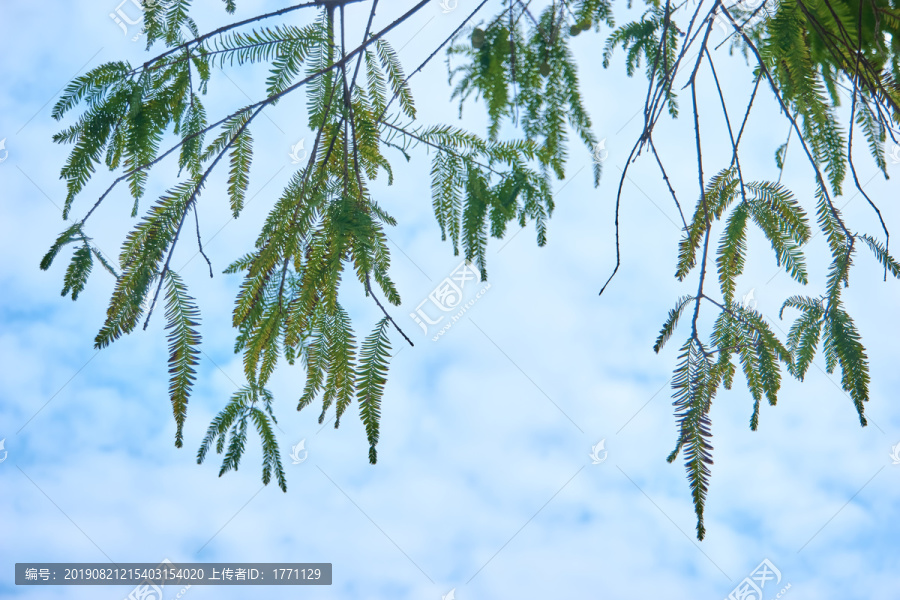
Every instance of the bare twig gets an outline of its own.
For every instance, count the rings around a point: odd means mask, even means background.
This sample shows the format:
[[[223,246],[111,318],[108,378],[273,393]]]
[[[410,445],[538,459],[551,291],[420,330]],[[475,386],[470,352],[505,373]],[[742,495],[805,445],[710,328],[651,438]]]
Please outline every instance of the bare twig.
[[[414,344],[411,340],[396,323],[393,318],[386,310],[372,290],[371,288],[369,274],[366,272],[366,286],[367,294],[372,296],[378,306],[382,311],[385,316],[394,326],[397,330],[406,340],[410,346],[414,347]]]
[[[885,250],[889,255],[890,234],[883,218],[880,210],[865,191],[858,178],[852,154],[853,136],[855,127],[854,126],[857,104],[857,98],[859,79],[859,64],[862,54],[861,50],[862,40],[861,30],[858,34],[859,40],[857,51],[857,59],[855,75],[853,79],[853,88],[851,112],[849,123],[848,148],[848,161],[856,188],[861,193],[868,203],[876,213],[886,237],[886,245]],[[863,2],[859,3],[858,28],[862,27],[862,10]],[[884,281],[887,281],[888,268],[886,263],[884,269]]]
[[[678,200],[674,189],[671,184],[668,176],[657,152],[655,145],[650,137],[649,144],[652,152],[660,169],[664,180],[677,207],[684,226],[684,230],[688,229],[682,208]]]
[[[199,253],[203,256],[206,261],[208,265],[210,274],[210,278],[214,278],[213,270],[211,262],[209,258],[204,251],[201,240],[200,231],[198,211],[196,203],[193,206],[195,218],[196,230]]]

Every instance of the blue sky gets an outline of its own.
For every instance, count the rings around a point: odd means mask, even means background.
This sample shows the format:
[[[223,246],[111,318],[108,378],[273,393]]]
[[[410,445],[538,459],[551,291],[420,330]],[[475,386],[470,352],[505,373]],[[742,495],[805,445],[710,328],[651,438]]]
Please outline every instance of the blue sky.
[[[9,155],[0,165],[0,287],[0,436],[9,455],[0,464],[0,596],[20,598],[124,599],[128,587],[15,587],[15,562],[332,562],[335,584],[317,589],[192,587],[184,598],[440,598],[454,588],[456,598],[724,598],[766,558],[781,571],[780,587],[766,586],[766,600],[790,583],[785,597],[894,599],[900,589],[900,556],[897,552],[900,469],[888,455],[900,439],[896,334],[900,320],[900,282],[883,282],[875,260],[860,252],[846,300],[868,346],[872,376],[869,427],[860,429],[852,403],[819,357],[803,384],[787,378],[777,407],[763,406],[758,432],[748,430],[752,401],[739,375],[733,391],[719,393],[712,410],[715,462],[706,512],[707,539],[694,540],[694,515],[682,464],[664,462],[676,439],[668,384],[679,343],[655,356],[651,344],[676,296],[695,290],[695,278],[681,285],[672,277],[679,234],[675,209],[653,162],[645,157],[631,169],[622,206],[623,268],[603,298],[596,295],[614,265],[613,209],[620,170],[640,127],[645,78],[626,79],[619,54],[610,70],[599,67],[597,36],[575,40],[587,108],[609,152],[600,188],[592,188],[589,152],[573,144],[567,182],[560,182],[547,247],[537,248],[532,227],[490,242],[490,288],[437,343],[407,316],[459,263],[432,217],[427,153],[395,158],[396,184],[376,184],[378,201],[400,221],[391,232],[393,275],[405,302],[394,314],[417,344],[406,348],[398,334],[383,411],[378,466],[368,465],[364,430],[356,417],[343,419],[340,430],[317,425],[318,407],[293,410],[304,381],[300,368],[283,366],[273,380],[289,493],[260,484],[260,453],[253,441],[239,471],[219,478],[217,456],[199,467],[193,459],[208,423],[243,380],[240,358],[232,353],[231,305],[239,280],[220,271],[250,246],[267,208],[291,175],[290,147],[308,136],[302,97],[271,107],[257,123],[249,209],[231,223],[221,177],[212,181],[201,202],[201,232],[217,273],[213,280],[188,244],[175,256],[203,311],[204,354],[181,449],[173,448],[174,424],[166,392],[166,348],[160,320],[98,353],[91,344],[103,318],[113,279],[98,270],[78,303],[59,297],[64,261],[46,274],[37,263],[63,226],[59,209],[66,194],[58,173],[68,149],[52,144],[51,107],[62,87],[76,74],[110,59],[146,60],[144,52],[110,17],[117,3],[44,1],[0,4],[0,133]],[[410,71],[465,18],[476,2],[463,0],[447,14],[436,2],[389,37]],[[437,60],[411,81],[422,123],[452,123],[483,133],[482,108],[469,104],[460,123],[443,62]],[[778,178],[772,155],[788,131],[771,95],[763,94],[749,122],[742,167],[750,179]],[[786,331],[791,320],[777,321],[780,301],[800,288],[775,266],[773,253],[757,235],[739,293],[753,291],[759,309]],[[697,192],[690,120],[662,121],[656,138],[674,184],[687,199]],[[207,107],[212,116],[260,95],[265,72],[246,68],[214,75]],[[100,209],[89,230],[104,253],[116,256],[132,202],[122,194]],[[860,156],[859,176],[891,225],[900,222],[896,198],[900,164],[889,165],[895,179],[887,182]],[[724,48],[717,54],[720,78],[737,94],[750,88],[747,66]],[[812,174],[794,147],[783,181],[810,206]],[[378,318],[378,309],[350,284],[341,293],[361,333]],[[877,233],[877,222],[860,195],[838,198],[855,230]],[[231,21],[218,2],[202,2],[196,14],[203,30]],[[74,207],[79,219],[114,176],[100,171]],[[238,1],[238,18],[285,6],[288,2]],[[166,162],[151,180],[150,197],[174,181],[175,170]],[[375,27],[392,21],[408,3],[382,2]],[[726,164],[729,150],[710,135],[705,157]],[[811,288],[821,291],[826,264],[810,256]],[[608,459],[592,465],[591,448],[604,439]],[[721,118],[706,110],[702,126],[709,132],[722,127]],[[293,465],[289,453],[303,439],[308,459]],[[821,237],[810,242],[812,256],[825,250]],[[700,105],[715,108],[712,88]],[[619,22],[640,13],[620,11]]]

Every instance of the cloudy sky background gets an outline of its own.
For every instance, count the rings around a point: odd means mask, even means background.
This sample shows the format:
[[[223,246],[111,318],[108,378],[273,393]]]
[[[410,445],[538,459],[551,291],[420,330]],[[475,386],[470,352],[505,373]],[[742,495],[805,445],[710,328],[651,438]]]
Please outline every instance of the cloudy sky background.
[[[59,217],[66,190],[57,173],[69,151],[49,139],[61,127],[49,115],[60,89],[75,75],[111,59],[147,60],[145,53],[109,17],[116,3],[46,1],[0,4],[0,134],[10,155],[0,166],[0,287],[0,436],[9,455],[0,465],[0,594],[6,597],[119,599],[129,587],[15,587],[15,562],[332,562],[332,587],[282,588],[193,587],[185,598],[440,598],[455,587],[457,598],[723,598],[765,558],[778,568],[787,596],[895,598],[900,585],[898,505],[900,469],[888,456],[900,439],[896,337],[900,282],[887,281],[870,254],[860,250],[845,301],[861,330],[871,361],[870,427],[860,428],[852,403],[819,356],[803,384],[786,377],[778,407],[763,406],[758,433],[748,430],[752,401],[739,374],[732,392],[719,393],[712,410],[715,462],[706,512],[707,539],[697,543],[689,489],[681,462],[664,462],[677,437],[668,384],[685,328],[658,357],[651,345],[676,296],[696,290],[696,273],[683,286],[673,278],[679,216],[651,157],[644,157],[628,172],[621,209],[623,268],[602,298],[596,295],[614,265],[613,208],[620,171],[641,125],[645,77],[625,78],[620,52],[609,71],[599,65],[601,37],[584,35],[575,41],[586,104],[609,153],[601,186],[593,189],[588,151],[573,144],[567,180],[559,183],[548,246],[537,249],[532,226],[490,243],[490,290],[436,343],[406,316],[460,263],[432,217],[427,153],[394,157],[395,185],[378,180],[376,197],[400,222],[391,232],[394,277],[405,303],[392,313],[417,344],[411,349],[392,333],[394,353],[383,413],[378,466],[369,466],[364,429],[352,411],[339,430],[317,424],[318,407],[294,411],[304,380],[300,367],[281,367],[273,382],[289,493],[261,485],[259,446],[252,434],[240,470],[218,479],[218,455],[199,467],[193,458],[210,420],[243,381],[229,317],[239,278],[219,273],[250,247],[268,207],[291,175],[290,146],[309,136],[302,95],[268,109],[256,123],[250,206],[238,222],[230,222],[221,171],[200,199],[201,233],[217,274],[211,280],[189,233],[172,261],[201,303],[204,355],[181,450],[173,447],[174,425],[168,400],[162,312],[149,327],[98,353],[91,347],[114,281],[98,269],[78,303],[58,296],[68,253],[46,274],[37,263],[64,225]],[[445,15],[436,1],[388,37],[411,72],[476,6],[467,0]],[[772,156],[789,127],[765,89],[746,131],[742,168],[749,179],[778,178]],[[777,266],[765,240],[754,234],[740,295],[753,290],[759,309],[786,331],[793,315],[776,321],[781,301],[799,289]],[[483,133],[482,108],[470,103],[460,124],[441,59],[411,80],[422,123],[453,123]],[[690,119],[662,122],[655,137],[681,200],[690,207],[698,184]],[[247,67],[214,74],[206,107],[212,118],[261,97],[265,72]],[[132,204],[122,188],[92,219],[88,229],[105,254],[116,257]],[[709,86],[701,99],[707,175],[727,165],[730,158],[716,97]],[[885,182],[859,145],[857,168],[869,194],[878,201],[889,225],[900,225],[896,200],[900,165],[890,165],[896,179]],[[750,80],[744,60],[717,52],[718,75],[736,96],[732,114],[742,114]],[[352,281],[341,291],[361,338],[380,315]],[[811,208],[811,171],[794,143],[783,180]],[[851,230],[879,233],[877,221],[861,196],[842,196]],[[810,294],[822,292],[825,242],[818,236],[810,244]],[[195,12],[203,31],[232,21],[219,2],[208,1]],[[100,171],[74,207],[79,219],[114,176]],[[175,179],[171,162],[154,173],[144,206]],[[288,2],[243,0],[237,18],[279,8]],[[409,3],[381,2],[375,29],[395,19]],[[308,460],[291,465],[290,447],[305,438]],[[604,439],[609,459],[594,466],[588,453]],[[368,3],[352,10],[356,25],[367,13]],[[620,7],[619,22],[640,15]],[[288,21],[302,24],[309,16],[296,12]]]

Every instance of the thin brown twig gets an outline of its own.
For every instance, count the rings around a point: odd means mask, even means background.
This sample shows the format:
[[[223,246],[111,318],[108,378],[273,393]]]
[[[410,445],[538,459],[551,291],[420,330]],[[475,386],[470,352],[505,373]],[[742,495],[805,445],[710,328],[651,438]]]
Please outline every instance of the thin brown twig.
[[[250,18],[227,25],[221,27],[188,41],[173,47],[159,55],[145,62],[142,66],[145,70],[151,65],[162,59],[175,53],[182,49],[186,49],[193,45],[198,45],[208,39],[237,28],[256,22],[283,15],[303,8],[320,7],[330,4],[342,4],[362,1],[364,0],[314,0],[283,8],[272,12]],[[128,75],[132,75],[137,73],[139,69],[134,69]]]
[[[712,58],[707,47],[704,45],[704,50],[707,57],[707,62],[710,68],[721,105],[733,151],[731,163],[736,166],[743,203],[747,201],[746,192],[744,181],[739,158],[738,145],[739,142],[735,139],[722,89],[719,82]]]
[[[854,124],[857,106],[857,98],[859,79],[859,62],[861,57],[862,35],[861,31],[858,31],[859,41],[857,49],[857,60],[855,76],[853,80],[853,88],[851,112],[849,123],[848,148],[848,161],[856,188],[863,196],[876,213],[886,237],[886,244],[885,251],[889,255],[890,234],[883,218],[880,210],[864,190],[859,181],[852,154],[853,134],[855,129]],[[862,27],[862,2],[860,2],[858,20],[858,29]],[[884,270],[884,281],[887,281],[888,267],[885,263]]]
[[[689,229],[681,207],[662,162],[658,154],[654,143],[651,136],[649,140],[649,144],[652,152],[661,171],[663,178],[674,201],[678,210],[684,226],[684,230]]]
[[[426,5],[431,0],[420,0],[417,4],[369,39],[365,41],[339,61],[310,75],[281,91],[253,104],[247,106],[233,113],[197,132],[183,138],[167,151],[152,161],[134,168],[117,178],[101,196],[81,221],[82,225],[86,221],[112,190],[118,184],[134,173],[150,168],[157,164],[189,140],[200,136],[231,119],[241,114],[270,104],[329,72],[333,71],[404,22]]]
[[[414,344],[412,341],[397,324],[392,317],[386,310],[372,290],[370,283],[370,278],[368,273],[366,273],[366,289],[368,294],[372,296],[378,306],[382,311],[385,316],[394,326],[397,330],[406,340],[414,348]]]
[[[199,219],[197,206],[195,202],[193,208],[195,219],[196,230],[199,252],[203,257],[206,261],[208,265],[210,274],[210,278],[214,278],[213,270],[211,262],[209,258],[206,254],[203,248],[200,233]]]
[[[209,175],[221,159],[245,130],[256,116],[263,110],[261,105],[240,128],[233,138],[229,141],[199,179],[186,203],[171,243],[166,261],[159,275],[160,279],[145,321],[143,329],[147,329],[167,273],[188,212],[196,201]]]
[[[679,66],[691,42],[681,48],[670,75],[662,82],[657,82],[651,79],[648,89],[644,112],[644,126],[641,134],[633,145],[621,174],[617,190],[614,221],[615,229],[616,264],[612,272],[602,287],[598,295],[602,295],[612,281],[621,266],[620,215],[623,188],[629,167],[639,154],[642,147],[651,138],[653,129],[662,111],[661,104],[661,99],[671,91],[675,75],[679,72]],[[693,13],[687,29],[686,35],[692,31],[700,12],[700,4]]]

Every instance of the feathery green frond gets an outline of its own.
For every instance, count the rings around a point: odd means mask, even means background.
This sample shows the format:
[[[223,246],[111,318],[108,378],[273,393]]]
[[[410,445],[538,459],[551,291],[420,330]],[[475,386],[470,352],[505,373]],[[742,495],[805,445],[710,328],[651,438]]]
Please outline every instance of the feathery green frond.
[[[734,199],[738,191],[739,181],[736,176],[736,169],[729,168],[721,171],[711,179],[705,190],[703,200],[698,202],[692,219],[679,245],[676,279],[683,280],[696,265],[696,254],[706,231],[723,213]]]
[[[40,265],[40,270],[48,270],[59,253],[64,247],[70,244],[84,239],[81,222],[72,225],[60,234],[60,235],[42,259]]]
[[[272,417],[271,411],[272,395],[268,390],[250,385],[246,385],[236,392],[225,407],[211,422],[197,456],[197,464],[202,464],[214,443],[217,454],[225,453],[219,473],[220,477],[229,471],[238,469],[246,444],[248,421],[252,421],[262,441],[263,453],[263,483],[268,486],[273,470],[282,491],[287,491],[285,476],[281,462],[277,442],[269,421]],[[259,407],[260,403],[265,408],[265,412]]]
[[[417,116],[411,91],[406,80],[400,61],[390,44],[383,40],[378,40],[375,44],[376,50],[388,82],[394,94],[398,98],[401,107],[405,115],[413,120]]]
[[[64,286],[61,293],[62,296],[67,296],[70,292],[73,300],[77,300],[78,295],[84,288],[93,266],[93,254],[92,249],[89,244],[86,242],[74,251],[72,259],[69,266],[66,271],[64,279]]]
[[[667,460],[672,463],[679,451],[683,451],[697,522],[697,536],[701,541],[705,535],[703,516],[712,464],[711,426],[709,411],[719,383],[711,363],[699,341],[692,337],[682,346],[672,382],[674,402],[679,431],[678,444]]]
[[[287,487],[285,475],[276,438],[269,422],[270,416],[258,408],[254,407],[249,411],[258,433],[262,441],[263,459],[262,478],[264,485],[268,485],[274,470],[279,487],[283,492],[287,492]]]
[[[386,317],[379,321],[372,333],[366,338],[361,347],[359,357],[359,364],[356,375],[357,379],[357,397],[361,418],[365,426],[369,445],[369,462],[375,465],[377,461],[377,455],[376,446],[379,440],[379,432],[381,413],[381,403],[384,392],[391,346],[387,333],[389,322]]]
[[[169,346],[169,357],[168,361],[170,378],[169,393],[177,426],[175,444],[179,449],[183,444],[183,428],[187,412],[187,405],[196,377],[196,367],[199,363],[199,347],[201,336],[197,330],[200,320],[199,310],[194,299],[188,295],[186,286],[178,274],[170,270],[165,274],[166,298],[166,327]]]
[[[869,235],[861,235],[857,237],[863,240],[873,253],[880,264],[882,264],[886,270],[896,278],[900,278],[900,263],[889,254],[885,246]]]
[[[230,168],[228,182],[228,192],[233,216],[237,218],[243,209],[247,190],[249,183],[249,175],[253,152],[253,140],[249,129],[244,128],[236,136],[230,150]]]
[[[695,299],[691,296],[683,296],[678,299],[674,308],[669,311],[667,319],[662,328],[653,348],[655,353],[659,353],[663,348],[665,344],[672,336],[677,326],[680,317],[684,309],[690,302]]]
[[[746,226],[748,215],[748,205],[742,202],[735,207],[728,219],[719,245],[717,261],[719,281],[724,301],[730,304],[733,300],[737,277],[743,273],[747,249],[746,238]]]
[[[790,328],[787,338],[788,347],[794,358],[793,363],[788,367],[793,376],[802,381],[815,356],[817,349],[822,329],[824,312],[820,301],[807,298],[793,297],[786,301],[782,309],[789,306],[800,309],[802,313]]]
[[[867,421],[864,414],[864,404],[869,398],[868,386],[870,381],[867,355],[861,341],[861,337],[853,321],[848,314],[838,307],[833,306],[825,316],[824,328],[826,353],[832,354],[841,368],[842,373],[841,384],[842,389],[849,394],[857,411],[861,426],[867,426]]]

